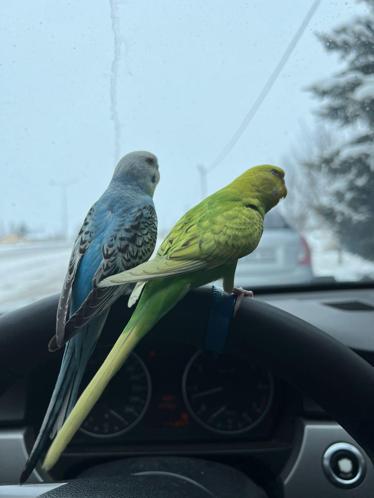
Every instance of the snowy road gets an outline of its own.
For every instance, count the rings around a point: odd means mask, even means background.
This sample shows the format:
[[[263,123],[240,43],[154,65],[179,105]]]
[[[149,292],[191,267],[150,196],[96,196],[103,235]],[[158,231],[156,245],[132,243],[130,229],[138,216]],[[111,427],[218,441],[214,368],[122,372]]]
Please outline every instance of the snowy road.
[[[35,301],[41,298],[60,291],[62,286],[70,254],[72,243],[44,242],[9,245],[0,245],[0,313],[6,312]],[[359,257],[348,253],[338,253],[325,233],[317,232],[307,236],[312,252],[313,267],[316,276],[333,277],[339,281],[349,280],[374,279],[374,262],[366,261]]]
[[[45,242],[43,243],[8,245],[0,246],[0,313],[28,304],[41,298],[60,291],[65,274],[72,245],[65,243]]]

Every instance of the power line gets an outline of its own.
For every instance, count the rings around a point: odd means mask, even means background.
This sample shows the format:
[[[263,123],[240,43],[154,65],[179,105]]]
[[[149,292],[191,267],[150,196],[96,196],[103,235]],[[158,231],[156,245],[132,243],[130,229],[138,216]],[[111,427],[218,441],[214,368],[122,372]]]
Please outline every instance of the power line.
[[[235,146],[250,123],[254,117],[276,81],[285,65],[315,13],[319,5],[321,0],[315,0],[286,49],[284,53],[263,87],[260,93],[247,113],[240,125],[231,138],[214,160],[205,170],[205,174],[216,168],[227,156]]]

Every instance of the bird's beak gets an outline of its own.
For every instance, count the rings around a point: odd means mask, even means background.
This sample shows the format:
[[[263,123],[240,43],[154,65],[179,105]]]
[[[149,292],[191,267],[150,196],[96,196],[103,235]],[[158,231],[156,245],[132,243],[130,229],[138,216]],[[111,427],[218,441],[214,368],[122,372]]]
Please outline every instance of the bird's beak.
[[[286,197],[288,192],[284,181],[282,181],[281,185],[278,185],[273,189],[272,194],[275,198],[279,200]]]

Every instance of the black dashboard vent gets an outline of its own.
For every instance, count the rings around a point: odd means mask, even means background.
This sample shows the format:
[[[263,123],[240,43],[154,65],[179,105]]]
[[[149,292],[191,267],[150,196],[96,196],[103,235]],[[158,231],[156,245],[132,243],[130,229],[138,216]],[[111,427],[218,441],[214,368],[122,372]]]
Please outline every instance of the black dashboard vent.
[[[338,302],[327,302],[323,303],[324,305],[342,310],[347,311],[374,311],[374,306],[371,305],[361,301],[342,301]]]

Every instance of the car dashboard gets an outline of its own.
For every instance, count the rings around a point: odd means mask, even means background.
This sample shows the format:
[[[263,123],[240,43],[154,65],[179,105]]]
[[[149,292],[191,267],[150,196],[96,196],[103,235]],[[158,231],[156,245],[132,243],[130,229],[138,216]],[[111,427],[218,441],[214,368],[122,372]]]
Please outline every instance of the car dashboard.
[[[248,350],[246,360],[205,350],[198,350],[188,344],[166,340],[161,334],[150,333],[141,343],[112,381],[102,397],[85,421],[50,476],[35,471],[30,482],[47,482],[74,478],[93,464],[116,458],[165,455],[195,456],[229,464],[243,471],[266,490],[270,496],[299,497],[302,482],[304,497],[320,496],[329,497],[340,496],[345,484],[335,482],[322,463],[326,450],[338,443],[352,444],[365,459],[364,477],[344,489],[346,496],[367,497],[367,490],[374,487],[374,473],[372,465],[364,453],[345,431],[311,400],[276,376]],[[370,287],[361,289],[298,291],[265,293],[259,289],[256,298],[288,311],[316,325],[354,349],[373,365],[374,356],[371,336],[374,305],[374,291]],[[43,418],[58,372],[61,354],[53,354],[27,378],[20,380],[0,397],[0,461],[7,463],[0,468],[0,483],[16,483],[22,466]],[[114,306],[83,384],[88,382],[106,355],[122,327],[119,317],[124,303]]]
[[[143,340],[111,382],[65,452],[53,474],[56,479],[74,477],[78,471],[96,461],[104,460],[111,456],[118,457],[144,455],[195,455],[212,457],[227,461],[234,459],[245,462],[253,453],[265,459],[264,465],[269,464],[273,471],[279,471],[283,461],[291,451],[292,425],[302,409],[302,397],[291,388],[276,378],[268,368],[253,357],[249,351],[246,361],[233,356],[195,349],[190,345],[177,342],[164,342],[157,336],[151,334]],[[30,432],[37,433],[58,373],[58,363],[53,357],[49,362],[35,370],[25,386],[25,411]],[[109,322],[94,356],[94,360],[90,362],[84,385],[88,382],[108,352],[111,344],[111,322]]]

